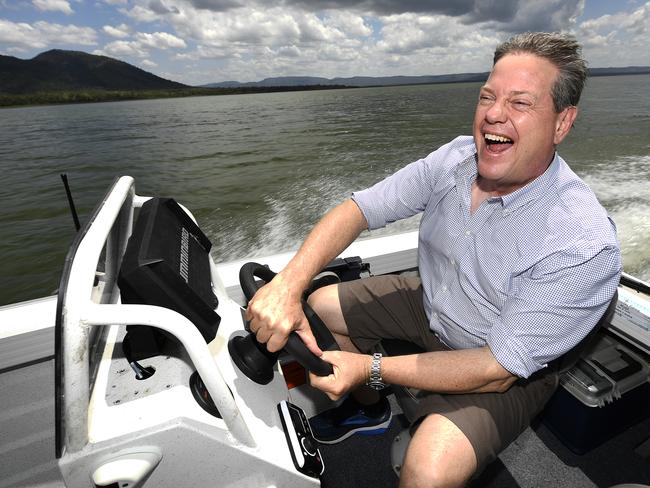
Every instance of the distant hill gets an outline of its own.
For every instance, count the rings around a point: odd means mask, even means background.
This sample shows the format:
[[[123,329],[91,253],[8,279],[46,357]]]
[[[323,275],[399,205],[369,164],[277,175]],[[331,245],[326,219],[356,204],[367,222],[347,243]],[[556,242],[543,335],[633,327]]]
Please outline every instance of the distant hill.
[[[109,57],[94,55],[78,51],[50,50],[26,61],[12,56],[0,55],[0,93],[13,94],[24,94],[40,92],[83,90],[159,90],[189,88],[188,86],[159,77],[127,63]]]
[[[0,100],[0,105],[19,103],[36,103],[40,101],[25,98],[35,94],[47,94],[55,99],[43,98],[42,103],[63,103],[106,99],[108,92],[118,93],[118,98],[143,98],[146,90],[151,97],[166,96],[181,96],[180,91],[184,91],[184,95],[238,93],[327,88],[362,87],[463,82],[481,82],[487,80],[488,72],[421,76],[396,76],[376,77],[362,76],[329,78],[305,76],[273,77],[254,82],[225,81],[194,87],[164,79],[120,60],[78,51],[58,50],[54,49],[40,54],[28,61],[11,56],[0,55]],[[623,68],[590,68],[590,76],[605,76],[650,73],[650,67],[627,67]],[[12,97],[21,99],[16,102]],[[88,96],[82,98],[85,91]]]
[[[444,83],[461,82],[485,81],[489,73],[468,73],[444,75],[406,76],[373,77],[365,76],[327,78],[303,76],[274,77],[255,82],[247,82],[227,81],[202,85],[206,87],[259,87],[282,86],[303,86],[318,85],[325,86],[334,85],[338,86],[361,87],[418,84]]]
[[[594,68],[589,68],[589,76],[612,76],[625,75],[646,74],[650,74],[650,67],[646,66],[632,66],[628,67],[622,67]]]
[[[481,82],[487,79],[489,72],[481,72],[479,73],[468,73],[420,76],[404,76],[370,77],[359,76],[343,78],[339,77],[330,79],[320,77],[298,76],[268,78],[255,82],[247,82],[227,81],[202,85],[206,87],[224,87],[233,88],[237,87],[306,86],[318,85],[323,86],[335,85],[339,86],[360,87],[443,83],[468,82]],[[625,67],[621,68],[592,68],[588,71],[590,76],[610,76],[636,74],[650,74],[650,67]]]

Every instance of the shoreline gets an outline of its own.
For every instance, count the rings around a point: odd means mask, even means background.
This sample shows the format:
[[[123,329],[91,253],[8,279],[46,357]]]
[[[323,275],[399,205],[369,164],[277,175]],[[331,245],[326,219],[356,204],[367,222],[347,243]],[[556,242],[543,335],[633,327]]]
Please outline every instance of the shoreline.
[[[148,90],[98,90],[88,89],[39,92],[24,94],[12,94],[0,93],[0,108],[13,108],[35,106],[60,105],[87,103],[97,103],[123,101],[163,99],[168,98],[183,98],[197,96],[212,96],[299,91],[326,90],[356,88],[351,86],[333,85],[306,85],[304,86],[250,87],[214,88],[191,88]]]
[[[184,88],[132,90],[110,90],[98,89],[58,90],[16,94],[0,92],[0,108],[14,108],[35,106],[64,105],[86,103],[97,103],[121,101],[147,100],[171,98],[181,98],[199,96],[237,95],[299,91],[328,90],[406,86],[473,83],[477,79],[461,79],[451,80],[447,79],[439,81],[415,82],[357,85],[333,84],[259,86],[215,87],[190,87]],[[650,74],[650,67],[631,67],[627,68],[590,68],[588,78],[645,75]],[[481,74],[487,79],[489,72]]]

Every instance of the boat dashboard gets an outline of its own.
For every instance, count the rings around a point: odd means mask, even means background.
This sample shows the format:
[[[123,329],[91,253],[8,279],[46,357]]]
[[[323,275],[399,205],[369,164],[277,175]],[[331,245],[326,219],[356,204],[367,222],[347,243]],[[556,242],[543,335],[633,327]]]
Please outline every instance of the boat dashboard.
[[[227,344],[235,338],[248,336],[240,304],[229,298],[210,253],[210,243],[189,211],[171,199],[138,197],[132,177],[118,178],[70,247],[59,290],[55,334],[56,405],[56,442],[60,468],[67,486],[185,486],[187,467],[193,467],[193,482],[198,486],[246,486],[318,486],[323,467],[318,451],[306,453],[295,439],[309,434],[293,413],[287,384],[277,363],[271,365],[269,380],[263,385],[248,378],[233,362]]]

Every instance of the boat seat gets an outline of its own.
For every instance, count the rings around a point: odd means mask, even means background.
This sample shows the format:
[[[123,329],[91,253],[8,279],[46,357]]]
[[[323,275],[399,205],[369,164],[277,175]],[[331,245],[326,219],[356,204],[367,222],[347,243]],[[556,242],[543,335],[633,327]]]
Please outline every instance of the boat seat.
[[[558,370],[560,374],[565,373],[574,366],[587,346],[593,342],[598,332],[604,324],[608,323],[614,314],[618,297],[618,291],[616,291],[606,310],[596,325],[587,335],[584,339],[573,348],[555,361],[558,363]]]
[[[391,449],[391,461],[394,471],[398,476],[411,435],[410,430],[410,424],[416,420],[415,416],[420,399],[428,393],[418,389],[392,385],[391,389],[395,396],[396,400],[408,422],[409,426],[397,434]],[[559,358],[555,360],[560,374],[564,373],[574,366],[587,346],[595,340],[598,332],[603,325],[610,321],[615,309],[618,296],[616,291],[608,307],[594,328],[576,346]],[[395,339],[383,339],[380,344],[379,348],[386,356],[394,356],[420,353],[425,352],[421,347],[408,341]]]
[[[642,484],[638,484],[634,483],[630,484],[631,483],[627,483],[623,484],[618,484],[614,486],[609,487],[612,488],[650,488],[650,485]]]

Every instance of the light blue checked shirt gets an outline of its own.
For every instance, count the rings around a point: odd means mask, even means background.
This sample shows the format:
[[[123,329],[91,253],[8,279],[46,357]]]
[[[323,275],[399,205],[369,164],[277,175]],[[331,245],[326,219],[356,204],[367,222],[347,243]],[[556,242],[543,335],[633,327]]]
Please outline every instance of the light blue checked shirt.
[[[380,228],[391,222],[423,212],[420,225],[418,258],[424,293],[424,306],[431,328],[445,344],[454,349],[481,347],[487,344],[501,365],[518,377],[527,377],[572,348],[592,329],[606,309],[617,287],[621,269],[621,258],[614,225],[590,189],[557,154],[546,172],[524,187],[507,195],[486,200],[474,213],[470,214],[471,186],[477,175],[476,150],[472,136],[461,136],[368,189],[354,193],[352,197],[367,219],[369,229]]]

